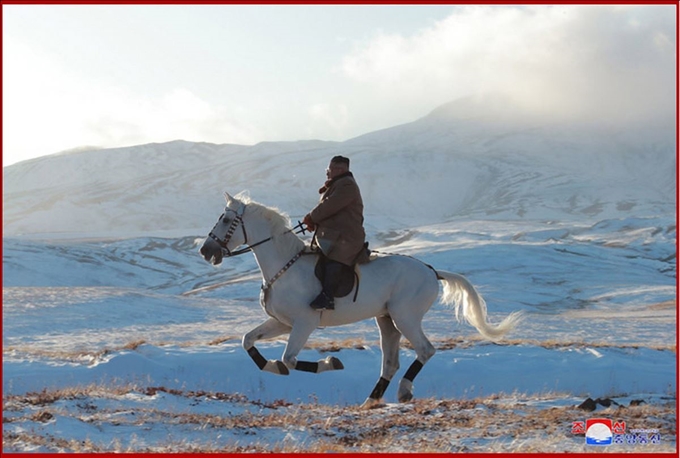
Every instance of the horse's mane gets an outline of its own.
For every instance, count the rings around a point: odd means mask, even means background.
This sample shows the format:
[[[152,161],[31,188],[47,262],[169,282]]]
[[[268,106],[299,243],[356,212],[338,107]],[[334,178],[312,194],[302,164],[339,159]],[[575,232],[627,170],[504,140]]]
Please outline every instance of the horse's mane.
[[[246,211],[256,216],[259,216],[271,222],[272,238],[278,241],[277,245],[282,254],[297,253],[303,248],[304,242],[296,236],[285,235],[291,230],[290,225],[290,219],[288,215],[277,208],[273,207],[269,207],[254,201],[249,196],[239,197],[239,200],[248,207]]]

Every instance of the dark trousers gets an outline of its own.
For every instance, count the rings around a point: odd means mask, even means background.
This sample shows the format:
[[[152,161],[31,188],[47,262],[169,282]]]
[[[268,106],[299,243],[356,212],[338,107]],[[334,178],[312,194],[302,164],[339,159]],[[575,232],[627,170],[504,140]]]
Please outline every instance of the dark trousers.
[[[341,279],[340,275],[347,266],[339,262],[323,257],[321,262],[323,263],[322,276],[321,280],[323,292],[331,301],[333,300]]]
[[[334,298],[341,282],[341,271],[349,267],[339,262],[330,260],[324,257],[319,260],[318,272],[322,285],[322,291],[309,305],[315,309],[334,309]]]

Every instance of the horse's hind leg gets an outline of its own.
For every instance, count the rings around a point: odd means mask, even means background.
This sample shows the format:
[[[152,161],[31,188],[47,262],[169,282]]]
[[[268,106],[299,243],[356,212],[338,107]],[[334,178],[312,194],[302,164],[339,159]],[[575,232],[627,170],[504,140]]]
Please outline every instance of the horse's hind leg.
[[[405,320],[401,322],[395,320],[395,324],[412,345],[416,353],[417,358],[411,365],[400,382],[398,392],[398,398],[399,402],[407,402],[413,398],[413,381],[427,361],[435,354],[436,350],[424,333],[422,329],[420,320],[412,320]]]
[[[392,378],[399,367],[399,342],[401,337],[401,333],[395,326],[390,316],[381,316],[375,318],[380,330],[380,342],[382,354],[382,366],[381,375],[378,381],[370,395],[362,405],[363,408],[370,408],[380,403],[385,392]]]
[[[289,371],[285,364],[280,361],[272,360],[267,361],[261,354],[253,344],[257,341],[263,339],[272,338],[287,333],[291,332],[291,327],[284,324],[272,318],[266,321],[249,332],[245,334],[242,340],[242,345],[256,364],[261,370],[271,372],[275,374],[288,375]]]

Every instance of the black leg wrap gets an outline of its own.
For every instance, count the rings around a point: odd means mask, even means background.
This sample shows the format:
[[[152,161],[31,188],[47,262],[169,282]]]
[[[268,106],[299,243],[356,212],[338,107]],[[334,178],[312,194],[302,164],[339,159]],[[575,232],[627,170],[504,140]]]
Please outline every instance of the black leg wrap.
[[[263,369],[267,362],[267,361],[255,347],[254,346],[247,350],[247,352],[256,364],[261,370]]]
[[[409,368],[403,378],[412,382],[417,375],[420,371],[422,369],[423,365],[419,360],[415,360]]]
[[[382,398],[390,382],[390,381],[382,377],[381,377],[377,383],[375,387],[369,397],[372,399],[378,400]]]
[[[295,370],[316,373],[318,372],[318,366],[319,366],[318,362],[297,361],[296,363]]]

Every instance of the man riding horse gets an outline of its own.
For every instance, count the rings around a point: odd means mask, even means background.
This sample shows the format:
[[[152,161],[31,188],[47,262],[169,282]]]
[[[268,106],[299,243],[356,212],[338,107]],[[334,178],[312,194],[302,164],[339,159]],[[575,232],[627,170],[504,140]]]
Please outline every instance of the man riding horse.
[[[312,332],[320,327],[339,326],[375,317],[380,333],[380,345],[383,356],[380,377],[363,406],[369,408],[379,404],[399,367],[400,340],[402,335],[411,345],[417,355],[398,384],[397,398],[401,402],[412,400],[414,379],[436,350],[422,330],[422,319],[439,296],[442,281],[441,303],[452,306],[485,337],[491,340],[500,339],[520,323],[521,313],[511,313],[497,325],[488,323],[486,304],[473,285],[462,275],[436,269],[410,256],[387,255],[378,257],[362,267],[361,277],[365,287],[356,289],[355,306],[346,301],[339,301],[335,313],[317,313],[306,305],[318,292],[318,286],[310,281],[316,270],[332,270],[334,263],[345,268],[368,254],[362,243],[364,238],[361,197],[349,172],[348,159],[333,158],[328,173],[329,181],[322,191],[321,203],[304,219],[317,230],[314,240],[329,258],[331,269],[316,269],[316,256],[302,256],[308,252],[305,242],[291,233],[290,220],[275,210],[244,198],[236,198],[226,195],[226,207],[203,243],[199,251],[206,261],[218,266],[225,255],[229,257],[252,251],[260,268],[263,280],[259,302],[269,318],[243,336],[242,345],[260,370],[287,376],[291,370],[319,373],[344,368],[339,359],[331,356],[319,361],[298,360],[298,356]],[[281,360],[267,360],[255,346],[256,342],[284,335],[289,335]],[[334,276],[327,273],[318,302],[323,306],[333,301]]]
[[[319,190],[321,194],[319,204],[304,217],[303,222],[310,231],[316,231],[311,245],[321,251],[322,275],[322,291],[309,305],[316,310],[334,310],[334,298],[343,269],[352,269],[355,264],[369,261],[365,241],[365,232],[363,226],[363,202],[359,188],[349,167],[350,162],[348,158],[341,156],[335,156],[331,160],[326,172],[327,180]]]

